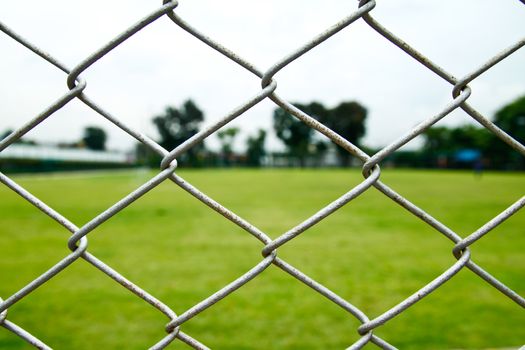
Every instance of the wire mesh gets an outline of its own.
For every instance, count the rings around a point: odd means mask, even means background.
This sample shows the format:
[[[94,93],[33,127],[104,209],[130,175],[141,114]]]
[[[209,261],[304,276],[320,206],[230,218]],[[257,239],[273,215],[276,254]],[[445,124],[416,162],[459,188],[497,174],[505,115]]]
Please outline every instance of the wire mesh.
[[[473,261],[470,247],[519,210],[525,205],[525,195],[469,236],[462,237],[424,210],[417,206],[380,180],[381,170],[379,165],[388,156],[457,109],[461,109],[521,155],[525,155],[525,146],[502,130],[467,102],[472,92],[468,84],[525,45],[524,38],[490,58],[482,65],[460,78],[456,78],[374,19],[371,14],[376,6],[375,0],[361,0],[353,12],[330,28],[304,44],[266,70],[262,70],[196,29],[177,14],[178,1],[165,0],[161,6],[130,27],[72,68],[68,67],[0,22],[0,30],[11,38],[66,74],[69,90],[40,113],[0,141],[0,152],[72,101],[78,100],[162,157],[158,174],[81,227],[78,227],[5,174],[0,173],[0,181],[6,186],[71,232],[68,243],[71,253],[14,294],[0,299],[0,325],[37,348],[50,350],[50,345],[45,344],[27,330],[9,320],[8,309],[23,299],[31,297],[31,293],[80,259],[84,260],[166,316],[166,336],[150,347],[160,350],[176,340],[196,349],[209,349],[206,345],[182,331],[184,324],[249,282],[273,265],[311,288],[314,292],[336,304],[361,323],[357,330],[361,338],[353,344],[349,344],[347,349],[359,349],[370,343],[384,349],[395,349],[394,345],[374,334],[376,328],[384,325],[453,278],[462,270],[468,269],[521,307],[525,307],[525,299]],[[270,100],[306,124],[324,135],[362,162],[363,181],[306,220],[274,239],[182,178],[177,172],[177,157],[215,133],[221,128],[264,100]],[[277,94],[277,83],[273,77],[298,58],[309,53],[316,46],[362,19],[381,36],[439,77],[449,83],[452,89],[452,98],[446,106],[373,155],[367,153],[296,107]],[[86,94],[86,84],[82,74],[124,42],[132,39],[135,34],[163,16],[167,16],[179,28],[253,74],[261,83],[261,90],[215,123],[190,138],[172,150],[167,150],[142,133],[128,126]],[[88,249],[88,235],[96,228],[164,181],[171,181],[211,209],[238,226],[263,244],[262,257],[259,263],[229,284],[178,315],[168,306],[90,253]],[[279,257],[277,250],[371,188],[376,189],[452,242],[452,252],[457,261],[435,278],[393,307],[376,316],[368,316],[359,308]]]

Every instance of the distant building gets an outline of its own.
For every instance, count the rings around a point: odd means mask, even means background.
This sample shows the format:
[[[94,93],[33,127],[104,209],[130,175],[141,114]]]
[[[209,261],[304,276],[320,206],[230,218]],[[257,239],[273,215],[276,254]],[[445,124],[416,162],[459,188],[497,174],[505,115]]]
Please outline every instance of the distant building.
[[[130,166],[136,164],[134,155],[119,152],[97,151],[74,148],[59,148],[51,146],[19,144],[14,144],[0,152],[0,170],[4,171],[21,172],[19,171],[28,172],[72,170],[94,169],[101,168],[118,168]]]

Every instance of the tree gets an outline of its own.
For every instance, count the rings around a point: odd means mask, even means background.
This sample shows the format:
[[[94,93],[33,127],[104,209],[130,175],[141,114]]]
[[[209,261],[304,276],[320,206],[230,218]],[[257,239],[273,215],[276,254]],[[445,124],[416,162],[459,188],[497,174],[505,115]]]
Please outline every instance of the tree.
[[[523,145],[525,145],[525,96],[522,96],[497,111],[494,118],[494,123]],[[493,135],[490,141],[490,155],[491,157],[498,167],[506,168],[521,169],[525,168],[525,158],[518,152]]]
[[[187,100],[180,109],[170,106],[166,108],[163,114],[154,117],[153,122],[160,136],[160,145],[169,151],[171,151],[175,148],[194,135],[198,133],[200,124],[204,119],[204,114],[196,105],[192,100]],[[195,166],[199,164],[198,153],[204,150],[204,145],[200,143],[191,148],[179,157],[178,162],[185,163]]]
[[[232,127],[219,131],[217,135],[221,143],[221,154],[225,164],[227,165],[231,165],[233,154],[233,145],[234,141],[240,130],[240,129],[236,127]]]
[[[97,151],[101,151],[106,149],[106,145],[107,136],[104,130],[98,127],[93,126],[89,126],[84,129],[84,134],[82,140],[86,148]]]
[[[508,104],[496,112],[494,120],[495,124],[504,130],[519,142],[525,145],[525,95]]]
[[[0,140],[2,140],[9,136],[11,133],[12,135],[13,130],[9,129],[5,131],[0,135]]]
[[[423,134],[425,138],[423,148],[423,152],[424,158],[428,161],[428,165],[433,166],[437,164],[442,167],[449,166],[448,161],[453,160],[457,162],[458,153],[464,151],[477,152],[479,157],[487,157],[489,150],[490,134],[483,128],[470,124],[461,126],[454,128],[449,128],[444,126],[428,128]]]
[[[248,166],[259,167],[262,165],[262,158],[266,155],[265,146],[266,135],[266,131],[259,129],[257,136],[249,136],[247,139],[247,153],[246,151],[247,159]]]
[[[451,130],[451,142],[455,150],[466,149],[475,149],[480,151],[484,153],[488,150],[489,146],[490,135],[488,131],[481,127],[474,125],[469,124],[458,127]]]
[[[343,102],[331,109],[327,108],[322,104],[318,102],[312,102],[308,104],[295,104],[295,106],[310,116],[328,127],[358,147],[361,139],[365,133],[365,122],[367,114],[367,109],[357,102],[353,101],[348,102]],[[314,142],[312,134],[313,130],[303,123],[282,110],[276,110],[274,113],[274,125],[277,135],[285,144],[288,148],[291,154],[303,158],[310,154],[315,154],[319,155],[327,150],[327,146],[321,141]],[[337,145],[337,152],[341,166],[346,166],[350,165],[351,155],[343,148]]]
[[[423,134],[425,140],[423,146],[423,151],[428,154],[433,156],[437,156],[439,154],[447,154],[451,152],[451,129],[444,126],[438,127],[432,127],[426,130]]]
[[[285,145],[288,149],[289,154],[294,157],[297,157],[301,166],[304,167],[306,163],[306,158],[309,153],[309,147],[311,143],[313,129],[284,110],[280,108],[273,111],[273,124],[277,136]]]
[[[348,102],[343,102],[334,108],[326,111],[325,113],[319,115],[319,121],[353,144],[359,147],[361,138],[366,134],[365,122],[367,115],[367,109],[357,102],[353,101]],[[349,166],[352,158],[351,154],[346,150],[338,145],[337,150],[341,166]],[[315,115],[316,111],[323,111],[318,106],[314,106],[312,111]]]

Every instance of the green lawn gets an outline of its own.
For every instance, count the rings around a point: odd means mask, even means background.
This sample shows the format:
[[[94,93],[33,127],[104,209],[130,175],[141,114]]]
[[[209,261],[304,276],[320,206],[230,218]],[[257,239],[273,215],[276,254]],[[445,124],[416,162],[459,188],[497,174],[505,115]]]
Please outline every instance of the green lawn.
[[[89,234],[89,251],[180,313],[247,271],[261,260],[261,243],[168,181],[164,183]],[[278,250],[279,256],[345,298],[373,318],[395,305],[440,274],[456,261],[451,253],[452,243],[376,190],[371,189],[317,225]],[[183,330],[214,349],[342,349],[358,339],[356,329],[360,324],[350,315],[276,267],[271,265],[264,273],[225,299],[182,326]],[[164,336],[165,317],[83,260],[79,260],[9,310],[8,318],[56,349],[145,349]],[[464,270],[438,290],[377,330],[377,334],[401,349],[478,349],[522,346],[525,342],[525,313],[523,309],[469,271]],[[360,171],[353,170],[204,170],[179,172],[182,177],[274,238],[296,225],[361,181]],[[486,173],[477,178],[471,172],[407,171],[385,169],[380,179],[462,236],[470,234],[525,194],[525,176],[518,173]],[[0,184],[0,296],[6,298],[68,254],[66,230],[4,186]],[[85,223],[155,174],[142,171],[120,173],[28,177],[12,176],[16,181],[79,226]],[[525,210],[522,210],[475,244],[472,250],[473,259],[521,295],[525,295]],[[0,327],[0,349],[26,349],[25,343]],[[169,349],[188,349],[185,345],[175,341]]]

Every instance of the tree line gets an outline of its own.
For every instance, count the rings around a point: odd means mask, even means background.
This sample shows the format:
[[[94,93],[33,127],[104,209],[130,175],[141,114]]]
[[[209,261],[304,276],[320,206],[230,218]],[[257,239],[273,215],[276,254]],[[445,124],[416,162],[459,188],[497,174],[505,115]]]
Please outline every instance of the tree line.
[[[415,167],[462,168],[513,170],[525,170],[525,157],[511,147],[494,134],[481,126],[469,124],[456,127],[437,126],[430,128],[423,134],[424,140],[420,150],[409,152],[399,152],[390,157],[390,161],[399,166]],[[493,123],[520,143],[525,145],[525,96],[522,96],[498,110],[492,119]]]
[[[331,164],[345,167],[352,165],[353,158],[349,152],[333,143],[287,111],[277,107],[273,112],[273,126],[275,134],[286,148],[285,152],[273,152],[269,155],[265,145],[267,132],[261,129],[246,139],[246,151],[240,155],[233,149],[233,145],[240,132],[239,127],[222,128],[217,134],[220,144],[219,152],[207,150],[203,143],[198,144],[182,155],[179,161],[190,166],[234,166],[244,165],[257,167],[264,165],[263,159],[268,156],[287,160],[281,164],[295,164],[299,166],[324,166],[330,152],[336,156],[337,162]],[[388,165],[401,167],[450,168],[525,169],[525,158],[485,128],[478,125],[469,124],[456,127],[436,126],[429,128],[422,134],[423,142],[419,149],[406,151],[398,150],[384,161]],[[331,129],[347,140],[371,154],[377,151],[362,145],[361,141],[366,132],[367,108],[355,101],[346,101],[330,109],[319,102],[303,103],[294,103],[295,107]],[[171,150],[199,132],[200,126],[204,119],[204,113],[189,99],[179,108],[167,107],[163,113],[153,118],[153,122],[160,136],[159,142],[164,148]],[[525,145],[525,95],[498,110],[493,117],[493,122],[521,143]],[[158,157],[147,151],[144,146],[138,146],[139,159],[144,163],[158,166]]]
[[[243,155],[235,152],[233,145],[240,132],[240,128],[234,127],[220,129],[216,134],[220,143],[220,148],[219,152],[208,149],[203,142],[198,143],[190,148],[178,157],[177,161],[183,165],[193,167],[220,166],[246,165],[257,167],[262,165],[263,158],[266,154],[265,143],[267,134],[265,130],[259,129],[255,135],[250,135],[246,140],[246,151]],[[159,136],[158,143],[167,150],[172,150],[199,132],[201,125],[204,120],[204,114],[191,99],[186,101],[178,108],[171,106],[166,107],[163,113],[155,116],[152,120]],[[160,161],[160,156],[152,151],[145,144],[140,143],[135,147],[139,164],[157,167]]]
[[[211,150],[202,142],[191,147],[177,159],[181,165],[192,167],[219,166],[243,166],[258,167],[269,164],[266,160],[270,158],[281,160],[280,165],[315,166],[336,165],[345,167],[352,165],[353,158],[346,150],[333,143],[309,126],[288,112],[277,107],[273,112],[273,126],[275,134],[286,148],[284,152],[268,152],[266,147],[267,131],[260,129],[245,139],[245,152],[239,152],[234,149],[234,144],[240,134],[240,129],[236,127],[224,127],[216,133],[220,145],[219,150]],[[384,164],[401,167],[419,167],[515,169],[525,169],[525,158],[493,134],[483,127],[470,124],[456,127],[436,126],[427,129],[422,135],[423,141],[420,149],[407,151],[399,150],[385,160]],[[296,108],[328,127],[350,142],[371,154],[377,151],[363,146],[361,141],[366,132],[367,108],[355,101],[345,101],[332,108],[328,108],[319,102],[293,104]],[[167,150],[172,150],[199,132],[205,117],[203,111],[191,100],[187,100],[179,107],[169,106],[151,120],[158,133],[157,142]],[[525,95],[498,110],[493,117],[493,122],[521,143],[525,145]],[[85,127],[81,140],[68,143],[59,143],[58,147],[75,148],[85,148],[98,151],[106,150],[107,133],[102,129],[95,126]],[[135,151],[138,164],[158,167],[160,157],[144,145],[138,144]],[[17,143],[36,144],[36,142],[24,138]],[[0,140],[9,135],[10,130],[0,135]],[[326,161],[331,155],[332,163]]]
[[[195,167],[215,165],[224,166],[243,165],[257,167],[264,165],[264,160],[268,155],[266,144],[267,130],[258,129],[254,135],[249,135],[245,141],[245,152],[240,154],[235,151],[233,145],[240,132],[240,128],[234,127],[220,129],[216,134],[220,144],[219,152],[207,149],[204,143],[197,144],[180,156],[179,163]],[[306,166],[309,160],[319,165],[330,148],[330,142],[322,138],[311,128],[281,108],[276,108],[273,113],[273,126],[277,137],[282,141],[286,148],[286,152],[273,152],[272,156],[296,160],[298,165],[302,167]],[[351,142],[357,145],[365,133],[366,108],[356,101],[342,103],[333,108],[328,108],[318,102],[314,102],[307,104],[295,104],[296,107],[330,128]],[[159,144],[167,150],[171,150],[199,132],[201,124],[204,120],[204,114],[192,100],[188,100],[179,108],[167,107],[163,113],[153,118],[153,122],[160,137]],[[158,167],[159,157],[149,150],[141,143],[137,148],[138,159],[143,163]],[[336,145],[335,151],[341,166],[350,166],[351,156],[343,149]]]

